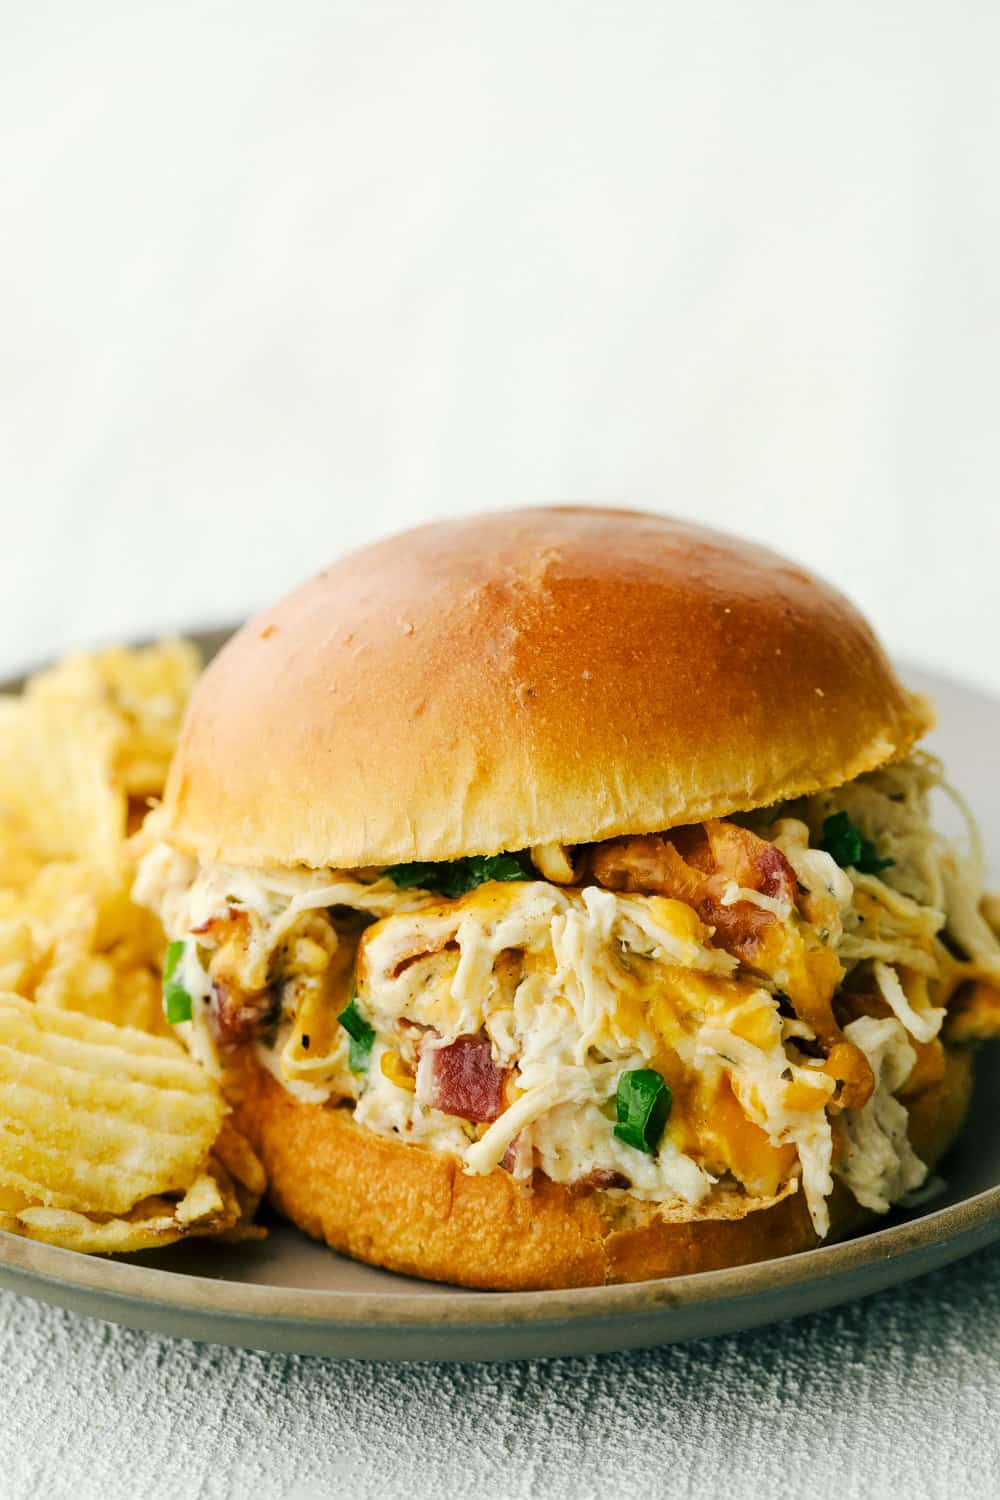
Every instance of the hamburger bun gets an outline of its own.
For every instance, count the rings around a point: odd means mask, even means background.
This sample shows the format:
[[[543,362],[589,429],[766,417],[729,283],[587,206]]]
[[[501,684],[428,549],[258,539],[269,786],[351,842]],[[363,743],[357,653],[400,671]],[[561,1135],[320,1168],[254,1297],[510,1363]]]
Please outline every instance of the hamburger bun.
[[[664,517],[627,511],[565,508],[515,511],[425,526],[343,558],[244,627],[212,663],[195,690],[165,794],[162,835],[187,853],[232,864],[353,868],[418,860],[437,861],[552,843],[582,843],[702,821],[840,784],[905,753],[931,722],[927,705],[903,689],[868,624],[839,592],[766,549]]]

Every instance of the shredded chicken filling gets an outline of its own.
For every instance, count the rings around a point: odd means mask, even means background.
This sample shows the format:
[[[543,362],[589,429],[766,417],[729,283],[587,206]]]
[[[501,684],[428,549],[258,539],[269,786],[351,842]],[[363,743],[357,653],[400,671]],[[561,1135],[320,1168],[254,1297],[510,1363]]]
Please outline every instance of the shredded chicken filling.
[[[939,1033],[978,987],[1000,987],[1000,945],[981,913],[976,847],[964,855],[932,830],[928,800],[941,775],[930,757],[918,756],[835,790],[748,816],[572,849],[550,846],[531,852],[536,879],[492,879],[452,900],[381,871],[250,870],[198,863],[159,843],[142,860],[135,895],[160,913],[170,938],[185,943],[177,975],[192,1000],[192,1017],[178,1028],[205,1065],[221,1071],[228,1049],[250,1045],[282,1085],[304,1100],[349,1104],[361,1125],[459,1157],[469,1173],[504,1169],[526,1184],[539,1169],[558,1183],[590,1183],[657,1203],[698,1205],[718,1183],[764,1203],[801,1184],[818,1233],[826,1233],[833,1177],[841,1177],[863,1205],[882,1212],[927,1175],[906,1139],[906,1098],[940,1079],[945,1061]],[[653,1069],[671,1090],[672,1108],[656,1149],[640,1150],[615,1133],[615,1094],[624,1073]],[[880,853],[877,874],[840,866],[820,845],[828,819],[841,812]]]

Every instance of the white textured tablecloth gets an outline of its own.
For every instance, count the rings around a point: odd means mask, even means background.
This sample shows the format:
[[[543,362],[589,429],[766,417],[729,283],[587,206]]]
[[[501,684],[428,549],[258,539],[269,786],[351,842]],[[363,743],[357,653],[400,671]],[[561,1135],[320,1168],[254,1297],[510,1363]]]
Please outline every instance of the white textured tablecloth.
[[[530,1497],[614,1500],[656,1496],[834,1500],[989,1497],[1000,1493],[1000,1251],[989,1251],[918,1282],[848,1307],[765,1330],[637,1354],[507,1365],[455,1366],[345,1363],[194,1345],[98,1324],[5,1293],[0,1300],[0,1493],[14,1497],[99,1497],[330,1496],[488,1499]]]

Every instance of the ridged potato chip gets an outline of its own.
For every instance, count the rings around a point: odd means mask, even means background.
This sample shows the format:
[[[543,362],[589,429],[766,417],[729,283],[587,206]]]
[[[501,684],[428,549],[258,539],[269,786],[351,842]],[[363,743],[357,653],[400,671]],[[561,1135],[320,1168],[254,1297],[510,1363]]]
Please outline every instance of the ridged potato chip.
[[[213,1158],[179,1201],[157,1196],[143,1200],[124,1216],[104,1216],[14,1202],[0,1190],[0,1229],[81,1253],[120,1254],[161,1247],[186,1238],[207,1236],[233,1241],[262,1238],[267,1231],[250,1223],[260,1198],[240,1183],[232,1181],[223,1166]],[[263,1172],[257,1162],[256,1173]]]
[[[26,885],[49,861],[80,860],[102,871],[114,871],[119,865],[127,815],[127,798],[123,787],[115,782],[116,733],[112,725],[78,713],[71,705],[34,703],[24,698],[0,698],[0,851],[4,855],[2,877],[4,884]]]
[[[162,1014],[161,975],[166,942],[157,919],[131,901],[132,866],[124,842],[152,797],[160,795],[186,700],[200,666],[197,650],[183,641],[77,656],[30,680],[24,697],[0,699],[0,1229],[74,1250],[110,1254],[148,1249],[195,1235],[242,1239],[264,1235],[251,1221],[266,1185],[264,1170],[249,1145],[229,1124],[218,1085],[172,1037]]]
[[[10,987],[44,1005],[84,1011],[101,1019],[165,1035],[169,1034],[162,1013],[160,971],[165,943],[158,922],[131,904],[125,871],[117,884],[103,881],[82,865],[55,864],[47,866],[13,907],[34,937],[34,953],[0,922],[0,967],[9,952],[12,963],[20,954],[22,978],[10,981]]]
[[[217,1085],[175,1042],[73,1013],[39,1007],[13,994],[0,996],[0,1188],[22,1195],[31,1206],[110,1215],[125,1215],[143,1199],[168,1193],[186,1193],[206,1163],[222,1126],[225,1107]]]
[[[114,738],[113,770],[115,783],[132,798],[160,795],[177,738],[183,709],[201,667],[201,656],[193,643],[178,638],[143,648],[116,647],[93,653],[77,653],[30,679],[25,690],[27,702],[67,707],[76,720],[86,719],[99,725]]]
[[[30,994],[41,973],[43,952],[30,923],[22,918],[15,918],[8,920],[0,920],[0,992],[16,991],[21,994]]]
[[[109,1021],[167,1035],[160,998],[160,972],[165,944],[157,920],[130,901],[132,867],[125,851],[125,837],[149,797],[160,793],[186,699],[200,664],[195,647],[180,641],[134,650],[122,648],[75,656],[30,680],[24,697],[0,699],[0,989],[13,990],[41,1004],[79,1010]]]

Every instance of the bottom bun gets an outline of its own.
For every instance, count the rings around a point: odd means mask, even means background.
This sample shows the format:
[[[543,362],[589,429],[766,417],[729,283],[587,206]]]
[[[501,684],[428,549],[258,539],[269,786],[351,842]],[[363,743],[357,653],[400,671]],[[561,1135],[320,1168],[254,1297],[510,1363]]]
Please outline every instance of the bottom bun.
[[[416,1277],[492,1290],[551,1289],[637,1281],[739,1265],[794,1253],[817,1244],[802,1192],[793,1191],[778,1199],[753,1200],[741,1193],[716,1190],[704,1205],[671,1209],[593,1187],[560,1185],[538,1174],[531,1189],[520,1187],[500,1168],[485,1176],[467,1175],[456,1158],[371,1132],[355,1122],[348,1107],[307,1104],[297,1101],[269,1074],[252,1063],[241,1081],[235,1123],[251,1140],[267,1168],[272,1204],[304,1232],[351,1257]],[[954,1141],[962,1125],[971,1092],[972,1068],[969,1049],[950,1049],[944,1079],[909,1101],[911,1139],[920,1158],[932,1167]],[[839,1182],[830,1200],[831,1239],[844,1236],[875,1220]]]

